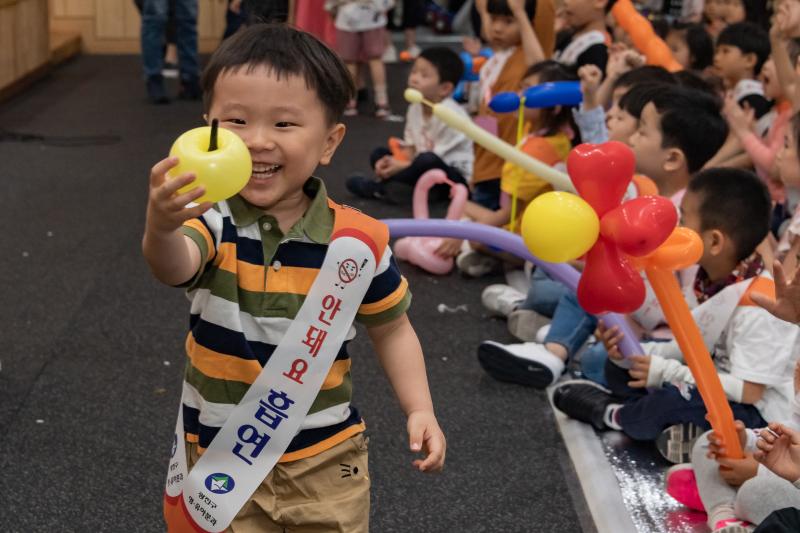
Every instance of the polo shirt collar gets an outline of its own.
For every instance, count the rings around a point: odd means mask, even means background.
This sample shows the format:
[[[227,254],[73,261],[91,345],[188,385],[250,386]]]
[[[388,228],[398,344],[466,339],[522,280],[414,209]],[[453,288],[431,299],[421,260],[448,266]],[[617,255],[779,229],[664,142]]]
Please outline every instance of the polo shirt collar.
[[[324,244],[329,243],[333,228],[334,222],[333,214],[328,205],[328,198],[325,186],[321,179],[312,176],[304,183],[303,192],[312,199],[307,210],[300,219],[290,230],[287,236],[301,230],[308,238],[317,243]],[[251,204],[238,194],[227,200],[231,213],[234,225],[238,227],[245,227],[253,224],[263,217],[274,220],[274,218],[263,210]]]

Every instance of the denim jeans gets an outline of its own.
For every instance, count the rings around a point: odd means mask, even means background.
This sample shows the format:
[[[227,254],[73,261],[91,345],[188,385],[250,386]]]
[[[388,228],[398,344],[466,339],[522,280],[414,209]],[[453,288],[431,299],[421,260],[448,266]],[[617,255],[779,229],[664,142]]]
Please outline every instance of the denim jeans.
[[[567,290],[561,297],[555,310],[549,331],[545,339],[545,343],[555,343],[564,347],[567,351],[569,357],[573,356],[593,333],[597,326],[597,319],[592,315],[585,312],[578,303],[576,293]]]
[[[581,372],[584,378],[593,381],[607,387],[607,382],[605,376],[605,367],[608,354],[604,345],[600,342],[592,345],[583,352],[580,359],[580,364]]]
[[[570,291],[562,283],[552,280],[541,268],[535,269],[531,278],[531,286],[528,292],[525,300],[520,306],[521,309],[533,310],[540,314],[549,318],[553,317],[558,303],[562,296]]]
[[[144,0],[142,11],[141,36],[142,59],[145,77],[160,75],[162,70],[165,39],[165,31],[168,15],[168,0]],[[198,5],[196,0],[175,0],[175,16],[177,24],[176,42],[177,48],[180,74],[181,80],[197,80],[199,74],[197,24]]]

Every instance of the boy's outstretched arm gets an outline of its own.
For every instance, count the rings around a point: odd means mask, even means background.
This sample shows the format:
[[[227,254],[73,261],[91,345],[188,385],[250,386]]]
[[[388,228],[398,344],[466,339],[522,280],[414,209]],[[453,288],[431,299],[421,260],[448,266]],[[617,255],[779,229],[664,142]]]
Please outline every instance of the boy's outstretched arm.
[[[200,251],[197,245],[180,231],[182,224],[186,221],[199,216],[213,205],[209,201],[187,209],[186,205],[203,195],[205,191],[203,187],[197,187],[183,194],[177,194],[178,190],[195,180],[194,174],[185,174],[173,179],[166,179],[166,172],[178,164],[177,157],[171,157],[158,162],[151,171],[145,230],[142,243],[143,253],[155,277],[160,281],[168,285],[175,286],[190,280],[199,269],[201,262]]]
[[[382,366],[398,399],[401,408],[408,417],[407,427],[411,452],[424,452],[425,458],[413,461],[414,466],[423,472],[432,472],[441,471],[445,462],[446,444],[445,437],[435,417],[427,379],[422,349],[416,334],[405,313],[387,324],[368,328],[368,332]]]

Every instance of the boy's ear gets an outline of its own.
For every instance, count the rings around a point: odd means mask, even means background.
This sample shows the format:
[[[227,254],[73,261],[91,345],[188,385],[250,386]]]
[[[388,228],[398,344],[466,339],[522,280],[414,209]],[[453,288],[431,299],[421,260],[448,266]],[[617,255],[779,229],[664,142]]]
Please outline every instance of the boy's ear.
[[[202,115],[204,122],[208,123],[209,121],[207,112]]]
[[[742,58],[747,68],[754,69],[758,59],[757,55],[753,52],[750,53],[742,54]]]
[[[718,229],[713,229],[708,232],[708,243],[705,245],[710,256],[718,256],[723,252],[727,238],[723,232]]]
[[[324,165],[329,164],[337,148],[343,140],[346,130],[346,126],[342,123],[338,123],[331,127],[325,140],[325,146],[320,158],[319,164]]]
[[[455,88],[454,84],[448,81],[439,83],[439,94],[440,98],[444,99],[452,94]]]
[[[679,148],[674,147],[667,149],[667,155],[664,161],[664,170],[668,172],[674,172],[679,170],[683,167],[687,166],[685,155]]]

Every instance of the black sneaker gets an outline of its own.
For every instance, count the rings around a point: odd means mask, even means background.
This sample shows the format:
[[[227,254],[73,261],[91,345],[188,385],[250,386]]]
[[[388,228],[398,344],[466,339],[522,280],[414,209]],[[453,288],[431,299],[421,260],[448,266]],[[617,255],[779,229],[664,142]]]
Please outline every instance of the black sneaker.
[[[543,345],[535,343],[511,344],[506,345],[493,341],[484,341],[478,347],[478,357],[480,365],[489,375],[498,380],[531,387],[542,390],[552,384],[560,376],[555,376],[551,366],[544,363],[548,360],[558,360],[556,356],[547,351]],[[559,359],[556,364],[560,363]]]
[[[153,104],[159,105],[169,103],[170,101],[166,93],[164,85],[163,76],[159,75],[148,76],[146,83],[146,87],[149,101]]]
[[[375,199],[385,199],[385,189],[383,183],[368,178],[360,174],[356,174],[349,177],[346,181],[346,188],[353,194],[362,198]]]
[[[690,423],[684,423],[671,426],[663,430],[656,440],[656,446],[660,454],[668,461],[674,464],[691,462],[692,450],[696,441],[704,432],[700,427]]]
[[[181,79],[179,92],[177,97],[182,100],[200,100],[202,93],[198,80],[195,78],[185,78]]]
[[[559,385],[553,390],[553,402],[556,408],[572,418],[590,424],[598,430],[607,429],[604,419],[606,407],[613,402],[611,394],[601,386],[588,380],[572,380]]]

